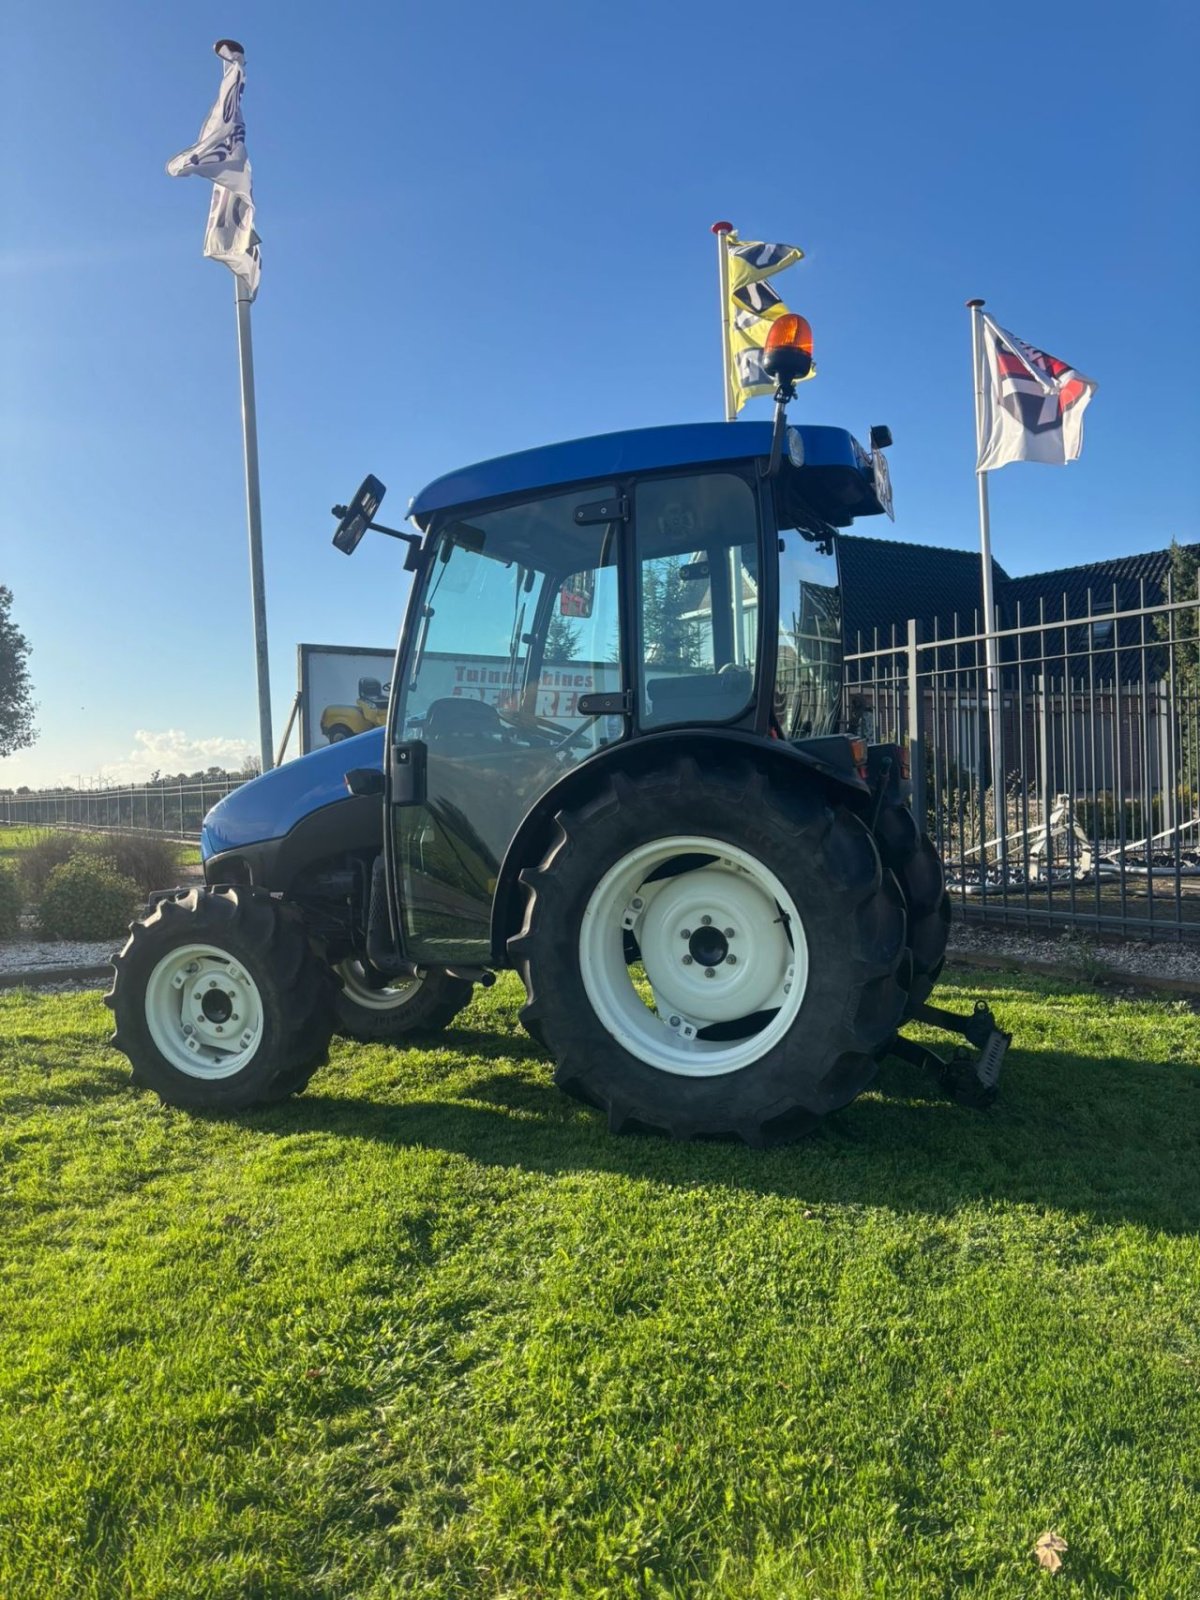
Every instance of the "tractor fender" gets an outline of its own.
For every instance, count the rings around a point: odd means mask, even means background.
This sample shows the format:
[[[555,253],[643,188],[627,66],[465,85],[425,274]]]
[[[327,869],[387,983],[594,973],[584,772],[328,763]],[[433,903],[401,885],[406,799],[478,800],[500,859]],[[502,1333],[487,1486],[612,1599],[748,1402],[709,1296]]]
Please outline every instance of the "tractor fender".
[[[632,778],[682,753],[702,764],[718,765],[735,757],[750,758],[767,771],[795,782],[801,775],[825,788],[829,796],[859,812],[866,812],[872,791],[853,767],[839,767],[818,749],[809,749],[742,730],[716,728],[701,730],[689,728],[649,735],[603,749],[567,773],[536,800],[523,817],[501,863],[493,899],[491,926],[492,956],[498,964],[507,966],[506,941],[520,929],[525,895],[518,878],[523,869],[540,861],[554,832],[554,818],[560,810],[580,804],[606,775],[618,769]]]

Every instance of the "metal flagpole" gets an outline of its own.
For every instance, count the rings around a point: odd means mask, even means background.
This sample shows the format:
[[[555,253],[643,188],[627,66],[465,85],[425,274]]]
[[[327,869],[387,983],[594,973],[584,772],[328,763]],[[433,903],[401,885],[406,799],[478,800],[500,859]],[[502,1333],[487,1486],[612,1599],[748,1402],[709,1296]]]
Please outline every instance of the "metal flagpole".
[[[993,792],[996,811],[996,834],[999,841],[1002,867],[1007,868],[1006,813],[1004,780],[999,661],[999,642],[997,637],[988,491],[986,471],[977,471],[981,554],[981,579],[984,626],[985,660]],[[970,299],[965,304],[971,312],[977,459],[982,452],[984,376],[982,308],[985,303],[983,299]]]
[[[736,420],[731,372],[731,356],[728,251],[726,236],[734,232],[733,224],[727,221],[717,221],[711,227],[711,231],[717,238],[722,348],[724,417],[727,422]]]
[[[263,772],[271,770],[274,762],[261,528],[261,514],[256,412],[249,298],[243,280],[234,274],[241,390],[246,494],[260,735],[260,756]]]

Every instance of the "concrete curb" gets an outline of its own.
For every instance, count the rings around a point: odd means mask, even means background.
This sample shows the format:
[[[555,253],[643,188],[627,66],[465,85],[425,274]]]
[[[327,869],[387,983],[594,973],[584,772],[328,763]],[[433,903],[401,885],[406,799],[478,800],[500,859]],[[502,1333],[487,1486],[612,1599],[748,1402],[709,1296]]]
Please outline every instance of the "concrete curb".
[[[55,967],[41,967],[21,972],[0,972],[0,990],[18,987],[37,987],[56,983],[78,981],[89,987],[111,980],[113,970],[109,962],[102,965]]]

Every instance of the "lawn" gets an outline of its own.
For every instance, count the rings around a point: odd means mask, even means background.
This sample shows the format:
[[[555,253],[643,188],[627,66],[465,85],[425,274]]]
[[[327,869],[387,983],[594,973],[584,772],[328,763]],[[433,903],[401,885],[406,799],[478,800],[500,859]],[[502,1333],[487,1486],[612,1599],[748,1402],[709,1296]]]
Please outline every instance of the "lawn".
[[[775,1152],[609,1136],[597,1115],[562,1098],[516,1020],[516,985],[505,979],[434,1047],[400,1052],[343,1044],[301,1100],[226,1121],[188,1117],[130,1092],[98,996],[0,996],[0,1594],[7,1600],[279,1600],[283,1597],[717,1596],[725,1600],[1064,1596],[1193,1597],[1200,1592],[1200,1021],[1185,1005],[1082,995],[1050,982],[973,975],[944,989],[945,1000],[987,999],[1016,1036],[999,1105],[984,1116],[938,1102],[917,1070],[889,1063],[873,1092],[807,1142]],[[1032,1548],[1047,1530],[1067,1541],[1059,1574],[1040,1571]]]

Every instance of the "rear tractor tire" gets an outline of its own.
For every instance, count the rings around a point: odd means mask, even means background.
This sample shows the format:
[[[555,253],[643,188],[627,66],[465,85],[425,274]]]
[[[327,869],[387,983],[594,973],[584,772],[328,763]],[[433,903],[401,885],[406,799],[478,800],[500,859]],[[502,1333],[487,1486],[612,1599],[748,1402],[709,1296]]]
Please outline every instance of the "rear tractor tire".
[[[930,996],[944,966],[952,913],[942,861],[930,836],[920,830],[912,813],[907,807],[896,805],[883,808],[876,829],[876,840],[884,864],[895,876],[905,900],[907,923],[906,943],[910,954],[910,976],[903,1022],[911,1019]]]
[[[471,1000],[473,984],[440,971],[429,971],[420,977],[388,979],[359,960],[347,960],[335,968],[344,985],[336,1000],[336,1031],[362,1042],[402,1043],[409,1035],[438,1032],[447,1027]]]
[[[781,1142],[854,1099],[874,1077],[878,1056],[894,1036],[906,1000],[905,915],[900,888],[882,866],[870,831],[847,809],[831,810],[813,788],[776,786],[752,765],[704,771],[688,758],[641,776],[608,775],[592,800],[557,817],[558,836],[540,862],[520,877],[527,894],[523,927],[507,946],[528,991],[522,1019],[535,1028],[556,1061],[556,1080],[567,1092],[606,1111],[612,1130],[641,1127],[685,1137],[735,1135],[753,1145]]]
[[[154,910],[131,926],[129,940],[113,960],[114,982],[105,1000],[113,1011],[116,1028],[110,1042],[131,1060],[134,1084],[154,1091],[165,1103],[185,1109],[235,1111],[284,1099],[302,1089],[326,1058],[334,1019],[335,985],[328,968],[311,947],[300,910],[248,885],[193,889],[159,901]]]

